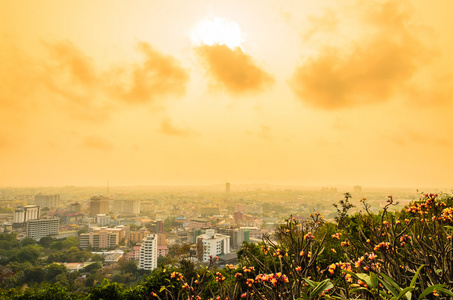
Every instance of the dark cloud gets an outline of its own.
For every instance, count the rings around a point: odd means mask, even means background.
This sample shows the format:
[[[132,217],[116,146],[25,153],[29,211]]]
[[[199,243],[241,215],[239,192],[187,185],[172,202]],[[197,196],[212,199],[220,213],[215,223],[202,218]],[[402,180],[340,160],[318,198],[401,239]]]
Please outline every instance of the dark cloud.
[[[274,80],[271,76],[256,65],[251,56],[243,52],[241,48],[237,47],[234,50],[225,45],[204,45],[196,48],[196,52],[200,56],[205,67],[215,83],[223,87],[229,92],[233,94],[241,94],[249,92],[254,92],[263,90],[264,88],[273,84]]]
[[[193,132],[190,128],[185,128],[187,129],[177,127],[172,123],[170,119],[164,119],[161,123],[160,129],[159,131],[164,134],[173,136],[186,137],[194,133]]]
[[[417,71],[418,65],[423,59],[423,48],[419,41],[411,35],[408,23],[408,15],[400,10],[396,3],[388,3],[381,6],[378,10],[366,14],[370,29],[370,34],[351,44],[348,54],[344,54],[343,48],[330,47],[321,51],[318,57],[309,59],[301,66],[296,69],[290,81],[291,88],[300,100],[314,107],[325,109],[336,109],[364,104],[387,101]]]
[[[185,87],[189,77],[187,71],[181,67],[179,62],[174,58],[170,56],[166,56],[156,51],[148,44],[144,42],[139,42],[138,47],[139,51],[145,55],[146,59],[142,64],[138,64],[133,67],[129,83],[126,85],[130,87],[126,90],[124,82],[121,82],[121,79],[128,70],[126,69],[117,69],[110,72],[111,78],[115,83],[110,87],[111,94],[129,103],[139,103],[155,101],[159,97],[170,95],[180,95],[185,93]]]

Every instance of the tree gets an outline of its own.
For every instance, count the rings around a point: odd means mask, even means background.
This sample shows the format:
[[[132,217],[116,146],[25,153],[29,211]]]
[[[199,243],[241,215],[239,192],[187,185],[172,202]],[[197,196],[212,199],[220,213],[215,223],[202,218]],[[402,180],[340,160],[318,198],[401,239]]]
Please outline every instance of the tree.
[[[337,217],[336,215],[335,220],[337,223],[339,228],[341,229],[345,227],[348,216],[348,212],[350,208],[354,207],[354,205],[349,202],[350,197],[351,199],[351,194],[349,193],[344,193],[344,199],[340,200],[338,204],[333,204],[333,205],[337,210]]]
[[[45,267],[45,277],[46,281],[53,283],[54,283],[62,276],[58,276],[61,275],[66,274],[67,270],[67,268],[63,265],[53,263]]]
[[[84,272],[87,272],[93,274],[98,270],[102,268],[102,265],[98,262],[94,263],[92,263],[88,265],[84,268]]]
[[[166,256],[159,256],[157,259],[157,266],[158,268],[162,268],[166,266],[167,265],[171,264],[172,262],[171,258],[170,258]]]
[[[45,273],[42,267],[31,267],[33,268],[25,269],[24,270],[25,280],[27,283],[31,283],[35,282],[39,283],[40,281],[41,283],[44,278],[44,273]]]
[[[120,269],[122,273],[122,274],[127,273],[129,273],[133,275],[136,273],[138,268],[136,262],[132,260],[126,262]]]
[[[105,279],[101,285],[91,288],[90,291],[89,295],[87,299],[100,299],[119,300],[123,299],[122,294],[122,290],[119,284],[115,282],[111,283],[109,280]]]
[[[78,245],[79,243],[77,238],[72,236],[68,237],[62,242],[63,246],[64,249],[68,249],[74,247],[78,247]]]
[[[105,260],[103,256],[99,254],[95,254],[91,256],[91,260],[94,261],[100,262],[104,262]]]
[[[21,245],[22,247],[30,245],[35,245],[36,243],[34,239],[30,238],[25,238],[21,241]]]
[[[39,242],[39,246],[40,245],[44,248],[49,248],[51,244],[56,240],[50,236],[45,236],[47,237],[42,237]]]
[[[64,248],[63,243],[61,240],[57,240],[59,241],[54,241],[54,242],[50,244],[50,249],[57,250],[62,250]]]
[[[42,248],[36,245],[27,245],[29,246],[22,247],[16,255],[11,258],[12,261],[25,262],[29,262],[33,264],[36,263],[36,262],[39,257]]]

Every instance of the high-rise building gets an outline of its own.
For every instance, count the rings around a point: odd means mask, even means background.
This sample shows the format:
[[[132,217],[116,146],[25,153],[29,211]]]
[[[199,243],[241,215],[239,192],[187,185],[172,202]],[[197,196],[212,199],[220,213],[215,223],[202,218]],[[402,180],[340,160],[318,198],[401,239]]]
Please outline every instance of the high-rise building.
[[[71,203],[68,207],[69,212],[76,213],[80,212],[81,210],[81,205],[77,202],[73,203]]]
[[[47,219],[35,219],[26,221],[27,226],[26,227],[27,237],[34,239],[35,241],[39,241],[43,237],[54,235],[58,235],[59,231],[59,218],[51,218]]]
[[[117,213],[125,213],[136,214],[140,214],[140,201],[138,200],[113,200],[112,208],[112,212]]]
[[[101,196],[93,196],[90,200],[90,217],[96,217],[97,214],[109,214],[110,210],[109,209],[109,200],[111,200],[107,197]]]
[[[157,236],[154,234],[150,234],[142,240],[142,242],[140,251],[139,268],[139,269],[152,270],[156,268],[157,268],[157,262],[158,252],[157,243],[158,245]]]
[[[38,194],[34,196],[34,201],[35,205],[37,205],[43,208],[45,207],[52,208],[58,208],[60,204],[60,195],[56,194],[54,195],[50,195]]]
[[[230,193],[230,184],[228,181],[225,186],[225,189],[226,193]]]
[[[155,227],[155,232],[158,233],[162,233],[163,231],[164,222],[162,220],[158,220],[157,222],[156,220]]]
[[[234,220],[236,223],[240,222],[244,220],[244,213],[242,212],[236,211],[238,212],[235,212],[233,216]]]
[[[356,194],[356,196],[361,194],[362,193],[362,189],[361,186],[357,185],[353,187],[353,192],[355,196]]]
[[[26,222],[30,220],[35,220],[39,219],[40,213],[40,207],[36,205],[30,205],[26,206],[18,207],[15,210],[13,223],[22,223]]]

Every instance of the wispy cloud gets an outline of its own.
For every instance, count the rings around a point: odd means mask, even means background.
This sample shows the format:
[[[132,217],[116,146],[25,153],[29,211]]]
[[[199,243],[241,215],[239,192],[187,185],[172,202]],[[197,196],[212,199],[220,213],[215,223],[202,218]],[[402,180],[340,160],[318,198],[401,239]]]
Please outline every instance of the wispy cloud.
[[[110,81],[114,82],[109,88],[112,95],[128,103],[143,103],[156,101],[158,98],[170,95],[181,95],[185,93],[186,84],[189,79],[188,73],[180,64],[176,59],[170,56],[166,56],[153,49],[148,43],[142,42],[138,42],[138,50],[145,55],[145,61],[139,64],[135,64],[132,68],[130,79],[124,77],[130,71],[126,68],[119,68],[110,72]],[[129,89],[124,87],[129,85]]]
[[[192,134],[194,134],[193,133],[192,129],[188,128],[181,128],[174,125],[170,119],[166,118],[161,123],[159,132],[164,133],[162,134],[173,136],[186,137]]]

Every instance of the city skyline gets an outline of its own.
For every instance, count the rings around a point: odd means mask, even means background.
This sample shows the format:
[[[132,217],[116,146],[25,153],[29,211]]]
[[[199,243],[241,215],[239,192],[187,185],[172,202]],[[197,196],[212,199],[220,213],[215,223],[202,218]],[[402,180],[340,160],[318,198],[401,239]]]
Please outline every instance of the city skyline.
[[[0,186],[104,186],[108,180],[116,186],[198,185],[225,184],[265,183],[286,186],[321,186],[346,185],[404,187],[453,187],[449,174],[453,166],[451,156],[453,145],[452,56],[453,38],[449,32],[453,22],[448,14],[453,8],[450,1],[376,1],[370,2],[306,1],[183,1],[66,1],[45,0],[41,1],[5,1],[0,4],[0,162]]]

